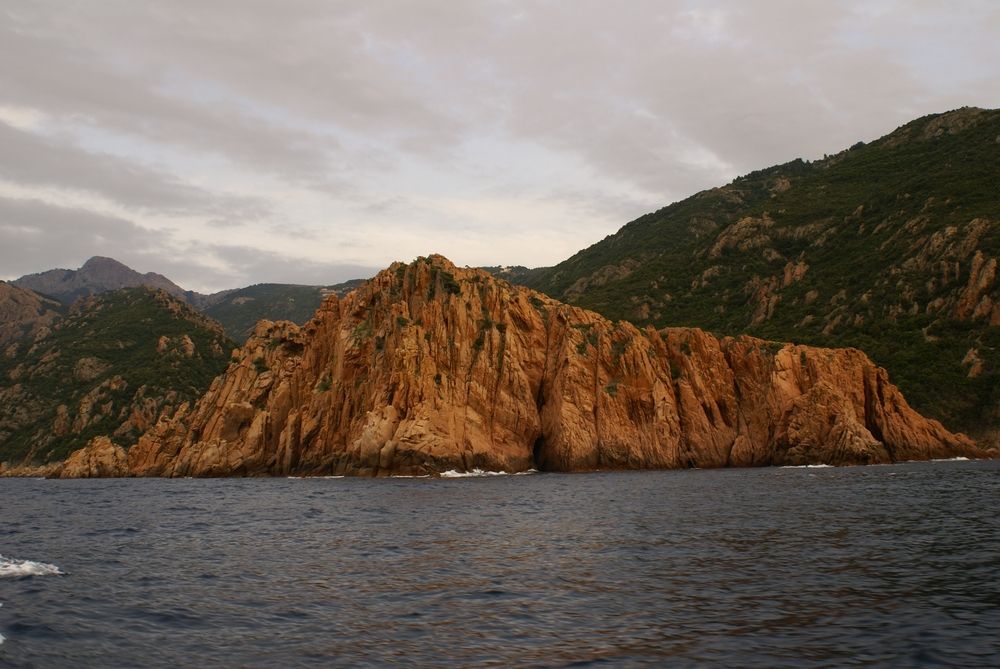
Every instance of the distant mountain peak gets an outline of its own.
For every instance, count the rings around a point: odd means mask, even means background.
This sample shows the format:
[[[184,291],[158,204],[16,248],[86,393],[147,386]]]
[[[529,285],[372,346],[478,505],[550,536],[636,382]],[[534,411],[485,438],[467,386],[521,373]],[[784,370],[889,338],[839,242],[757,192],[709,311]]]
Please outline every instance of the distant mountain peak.
[[[185,290],[163,275],[154,272],[140,273],[114,258],[98,255],[90,258],[77,270],[55,269],[24,276],[9,283],[19,288],[53,298],[66,307],[81,299],[127,288],[144,287],[162,291],[184,302],[196,310],[215,318],[222,324],[229,336],[241,341],[250,334],[259,319],[290,320],[301,324],[310,319],[326,295],[332,293],[343,295],[361,284],[363,280],[352,280],[337,284],[324,286],[266,283],[222,291],[207,295]],[[435,256],[427,261],[451,263],[440,256]]]
[[[162,275],[150,272],[143,275],[112,257],[94,256],[89,259],[77,270],[56,269],[24,276],[12,282],[13,285],[53,297],[67,304],[79,298],[108,291],[140,286],[146,286],[162,290],[179,297],[185,297],[186,291]]]
[[[115,259],[110,257],[100,256],[93,256],[86,261],[81,267],[79,271],[107,268],[119,269],[127,271],[134,271],[126,265]]]

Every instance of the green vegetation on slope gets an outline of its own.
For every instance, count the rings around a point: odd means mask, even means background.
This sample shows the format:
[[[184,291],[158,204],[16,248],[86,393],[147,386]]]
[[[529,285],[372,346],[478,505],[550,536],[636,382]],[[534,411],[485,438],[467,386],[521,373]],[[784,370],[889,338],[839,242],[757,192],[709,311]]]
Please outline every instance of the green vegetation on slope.
[[[1000,236],[1000,112],[964,109],[915,120],[882,139],[812,163],[800,160],[752,173],[722,188],[706,191],[633,221],[614,234],[556,266],[530,272],[520,282],[567,301],[637,324],[698,326],[721,334],[748,333],[768,338],[821,345],[858,347],[887,369],[915,408],[954,427],[980,434],[1000,427],[1000,306],[995,276]]]
[[[0,281],[0,353],[11,354],[16,352],[19,340],[33,339],[44,334],[49,326],[65,312],[63,305],[57,301],[29,290],[20,288],[9,283]],[[12,351],[7,352],[7,347],[12,344],[16,347]]]
[[[165,293],[145,288],[131,288],[87,298],[53,328],[51,334],[32,345],[25,343],[15,355],[0,357],[0,461],[16,463],[26,459],[40,463],[61,459],[97,435],[110,435],[119,445],[130,446],[163,409],[200,397],[227,365],[234,343],[227,339],[218,325]]]
[[[524,266],[516,265],[514,266],[483,266],[478,268],[490,273],[498,278],[514,283],[519,283],[523,277],[527,276],[532,270]]]
[[[247,338],[259,320],[288,320],[302,325],[312,317],[326,295],[333,293],[343,295],[362,284],[364,280],[354,280],[328,287],[282,284],[258,284],[226,293],[220,300],[204,309],[204,313],[221,324],[230,338],[242,342]]]

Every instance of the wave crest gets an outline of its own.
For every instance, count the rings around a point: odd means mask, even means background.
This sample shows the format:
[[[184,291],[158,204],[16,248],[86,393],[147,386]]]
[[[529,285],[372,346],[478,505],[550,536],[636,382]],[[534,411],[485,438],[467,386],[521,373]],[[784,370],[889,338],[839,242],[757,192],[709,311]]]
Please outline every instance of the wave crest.
[[[491,471],[479,469],[474,469],[469,471],[464,471],[450,470],[440,473],[440,477],[445,478],[487,477],[492,476],[498,476],[521,475],[537,473],[534,469],[521,472]]]
[[[825,464],[807,464],[805,465],[792,465],[780,466],[779,468],[783,469],[788,468],[833,468],[833,465]]]
[[[64,575],[58,566],[51,564],[29,560],[21,560],[7,557],[0,555],[0,579],[24,578],[33,576]]]

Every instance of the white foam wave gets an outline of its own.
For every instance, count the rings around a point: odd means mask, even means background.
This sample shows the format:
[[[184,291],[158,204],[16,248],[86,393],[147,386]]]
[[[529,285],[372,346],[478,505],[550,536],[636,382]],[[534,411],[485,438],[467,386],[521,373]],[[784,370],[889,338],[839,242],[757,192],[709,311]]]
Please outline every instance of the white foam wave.
[[[784,466],[778,468],[831,468],[835,466],[827,464],[808,464],[806,465]]]
[[[931,462],[944,462],[965,461],[970,461],[970,458],[962,456],[958,456],[956,457],[950,458],[932,459]]]
[[[5,638],[1,633],[0,636],[0,645],[4,644]]]
[[[445,478],[489,477],[494,476],[523,475],[537,473],[534,469],[521,472],[492,471],[477,469],[479,468],[468,471],[464,471],[450,470],[440,473],[440,477]]]
[[[55,565],[27,560],[21,560],[5,557],[0,554],[0,579],[7,578],[22,578],[32,576],[61,575],[64,573]]]

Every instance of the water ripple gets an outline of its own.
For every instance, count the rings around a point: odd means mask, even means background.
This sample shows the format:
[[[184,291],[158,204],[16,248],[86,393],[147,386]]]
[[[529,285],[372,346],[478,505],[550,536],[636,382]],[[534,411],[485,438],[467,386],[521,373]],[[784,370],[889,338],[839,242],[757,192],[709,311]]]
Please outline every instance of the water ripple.
[[[640,667],[644,666],[841,667],[949,666],[1000,666],[1000,521],[995,513],[1000,462],[943,462],[876,467],[622,473],[581,475],[485,476],[462,482],[434,479],[320,479],[57,481],[7,480],[0,490],[0,507],[16,532],[0,535],[3,553],[46,560],[32,563],[68,572],[58,579],[23,576],[0,580],[0,665],[13,667],[216,666]],[[1,566],[29,561],[0,557]]]

